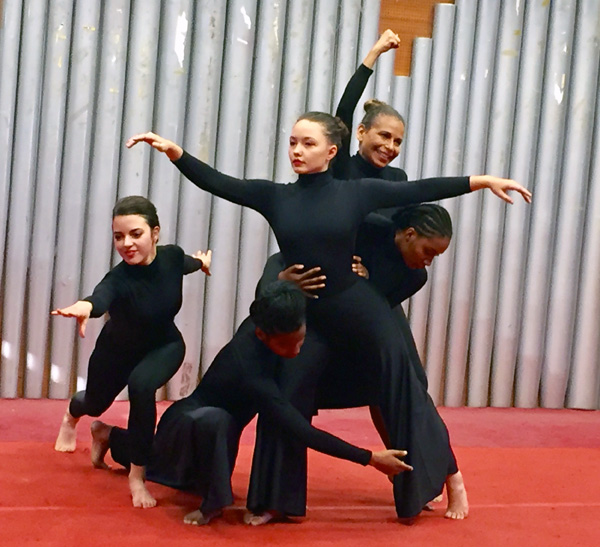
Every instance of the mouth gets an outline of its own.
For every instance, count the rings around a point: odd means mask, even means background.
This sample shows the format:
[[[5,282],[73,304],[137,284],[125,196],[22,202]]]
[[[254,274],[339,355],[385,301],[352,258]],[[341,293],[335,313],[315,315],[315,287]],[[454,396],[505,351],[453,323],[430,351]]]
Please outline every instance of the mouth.
[[[304,162],[301,160],[300,160],[297,159],[292,161],[292,165],[295,167],[301,166]]]

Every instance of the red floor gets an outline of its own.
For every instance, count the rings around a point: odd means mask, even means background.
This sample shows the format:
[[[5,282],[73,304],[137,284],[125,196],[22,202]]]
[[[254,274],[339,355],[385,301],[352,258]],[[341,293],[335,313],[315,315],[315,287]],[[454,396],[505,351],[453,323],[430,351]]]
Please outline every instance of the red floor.
[[[182,515],[198,506],[197,498],[151,483],[150,487],[160,503],[156,509],[143,510],[131,508],[124,473],[93,470],[89,463],[89,419],[81,419],[78,449],[74,454],[57,454],[52,448],[65,401],[0,400],[0,537],[2,545],[198,545],[278,544],[285,545],[400,545],[547,546],[600,545],[600,412],[557,410],[480,409],[442,409],[469,492],[471,514],[463,523],[443,519],[443,502],[432,513],[424,513],[411,528],[396,522],[389,484],[378,472],[311,452],[309,466],[309,505],[307,517],[292,523],[270,525],[254,529],[241,524],[254,434],[250,429],[244,437],[232,485],[239,498],[221,521],[200,528],[182,525]],[[361,446],[378,448],[377,438],[364,409],[323,413],[315,424]],[[127,403],[116,403],[102,419],[123,425],[128,409]]]

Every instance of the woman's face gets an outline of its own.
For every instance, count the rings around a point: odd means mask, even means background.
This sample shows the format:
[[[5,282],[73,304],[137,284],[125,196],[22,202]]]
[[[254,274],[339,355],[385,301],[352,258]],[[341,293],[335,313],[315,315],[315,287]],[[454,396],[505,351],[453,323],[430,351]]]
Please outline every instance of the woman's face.
[[[130,265],[148,265],[153,261],[156,255],[156,246],[160,229],[158,226],[151,229],[145,218],[139,215],[134,214],[132,215],[123,215],[115,216],[112,223],[113,237],[115,248],[123,260]]]
[[[393,116],[380,114],[382,115],[377,116],[369,129],[366,129],[364,125],[360,124],[357,129],[357,138],[359,142],[359,154],[367,161],[376,167],[381,168],[387,165],[398,156],[403,139],[405,130],[404,125],[401,120]]]
[[[322,172],[327,170],[330,162],[337,153],[337,146],[331,143],[326,136],[320,123],[307,120],[299,120],[292,129],[289,144],[289,158],[294,172],[298,174],[305,174]]]
[[[397,230],[395,237],[395,242],[396,246],[401,253],[406,264],[409,268],[418,269],[431,265],[435,257],[445,252],[448,247],[450,242],[450,238],[444,237],[427,237],[419,235],[414,228],[410,227],[404,230]]]

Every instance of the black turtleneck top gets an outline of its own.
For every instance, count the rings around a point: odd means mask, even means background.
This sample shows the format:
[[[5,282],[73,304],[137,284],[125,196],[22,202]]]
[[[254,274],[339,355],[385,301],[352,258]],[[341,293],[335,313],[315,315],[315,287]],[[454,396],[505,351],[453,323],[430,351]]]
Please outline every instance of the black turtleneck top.
[[[188,255],[177,245],[166,245],[156,247],[157,253],[153,261],[147,265],[130,265],[123,261],[110,270],[95,288],[92,295],[82,299],[92,303],[93,308],[90,317],[97,318],[108,312],[111,317],[102,330],[114,344],[125,343],[127,348],[140,347],[151,347],[180,338],[173,320],[181,307],[183,275],[197,271],[202,267],[202,261]]]
[[[361,222],[369,212],[384,207],[390,207],[437,200],[470,192],[469,177],[438,178],[428,179],[416,183],[394,182],[378,179],[360,179],[349,181],[335,179],[329,171],[314,174],[300,175],[296,183],[281,184],[261,179],[242,180],[221,173],[185,152],[181,158],[174,163],[187,178],[200,188],[235,203],[254,209],[266,218],[274,232],[287,266],[294,264],[302,264],[308,269],[319,265],[327,278],[327,285],[320,295],[334,294],[344,290],[358,281],[350,266],[354,252],[356,233]]]

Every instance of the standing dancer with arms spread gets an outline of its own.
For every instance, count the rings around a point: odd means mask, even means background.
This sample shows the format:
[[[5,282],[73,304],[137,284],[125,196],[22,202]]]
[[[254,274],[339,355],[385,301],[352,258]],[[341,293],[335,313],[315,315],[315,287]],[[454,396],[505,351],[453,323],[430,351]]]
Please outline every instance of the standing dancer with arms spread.
[[[74,395],[64,416],[55,446],[56,451],[74,452],[76,444],[76,425],[82,415],[99,416],[108,409],[120,392],[127,386],[130,402],[128,430],[134,442],[129,479],[129,484],[134,507],[153,507],[157,503],[144,484],[144,469],[149,457],[156,423],[155,392],[173,376],[183,362],[185,346],[182,336],[174,323],[174,318],[181,306],[183,275],[200,270],[210,276],[211,251],[188,256],[176,245],[157,246],[160,229],[156,208],[149,200],[140,196],[128,196],[118,201],[113,210],[112,228],[114,245],[123,261],[113,268],[95,288],[92,295],[69,306],[51,311],[52,315],[76,318],[79,324],[79,334],[83,338],[88,319],[100,317],[108,311],[110,318],[101,331],[90,359],[86,389]],[[93,450],[91,455],[93,465],[106,468],[102,455]]]
[[[486,175],[422,180],[415,183],[403,183],[374,179],[359,179],[349,183],[334,178],[328,169],[340,146],[342,136],[347,130],[340,121],[325,112],[311,112],[299,117],[290,134],[289,155],[293,170],[300,176],[296,183],[280,184],[266,180],[240,180],[223,174],[188,154],[178,145],[153,133],[138,134],[127,141],[128,148],[144,141],[167,155],[184,175],[200,188],[233,202],[253,208],[266,218],[274,231],[286,265],[302,264],[308,269],[319,266],[328,280],[318,299],[309,301],[307,310],[308,322],[333,348],[350,346],[364,367],[369,367],[377,377],[383,369],[401,366],[391,362],[401,358],[402,346],[396,334],[396,319],[387,302],[364,280],[355,275],[350,268],[358,227],[368,213],[377,209],[452,197],[487,187],[504,200],[513,203],[506,191],[516,190],[529,202],[531,193],[514,181]]]

